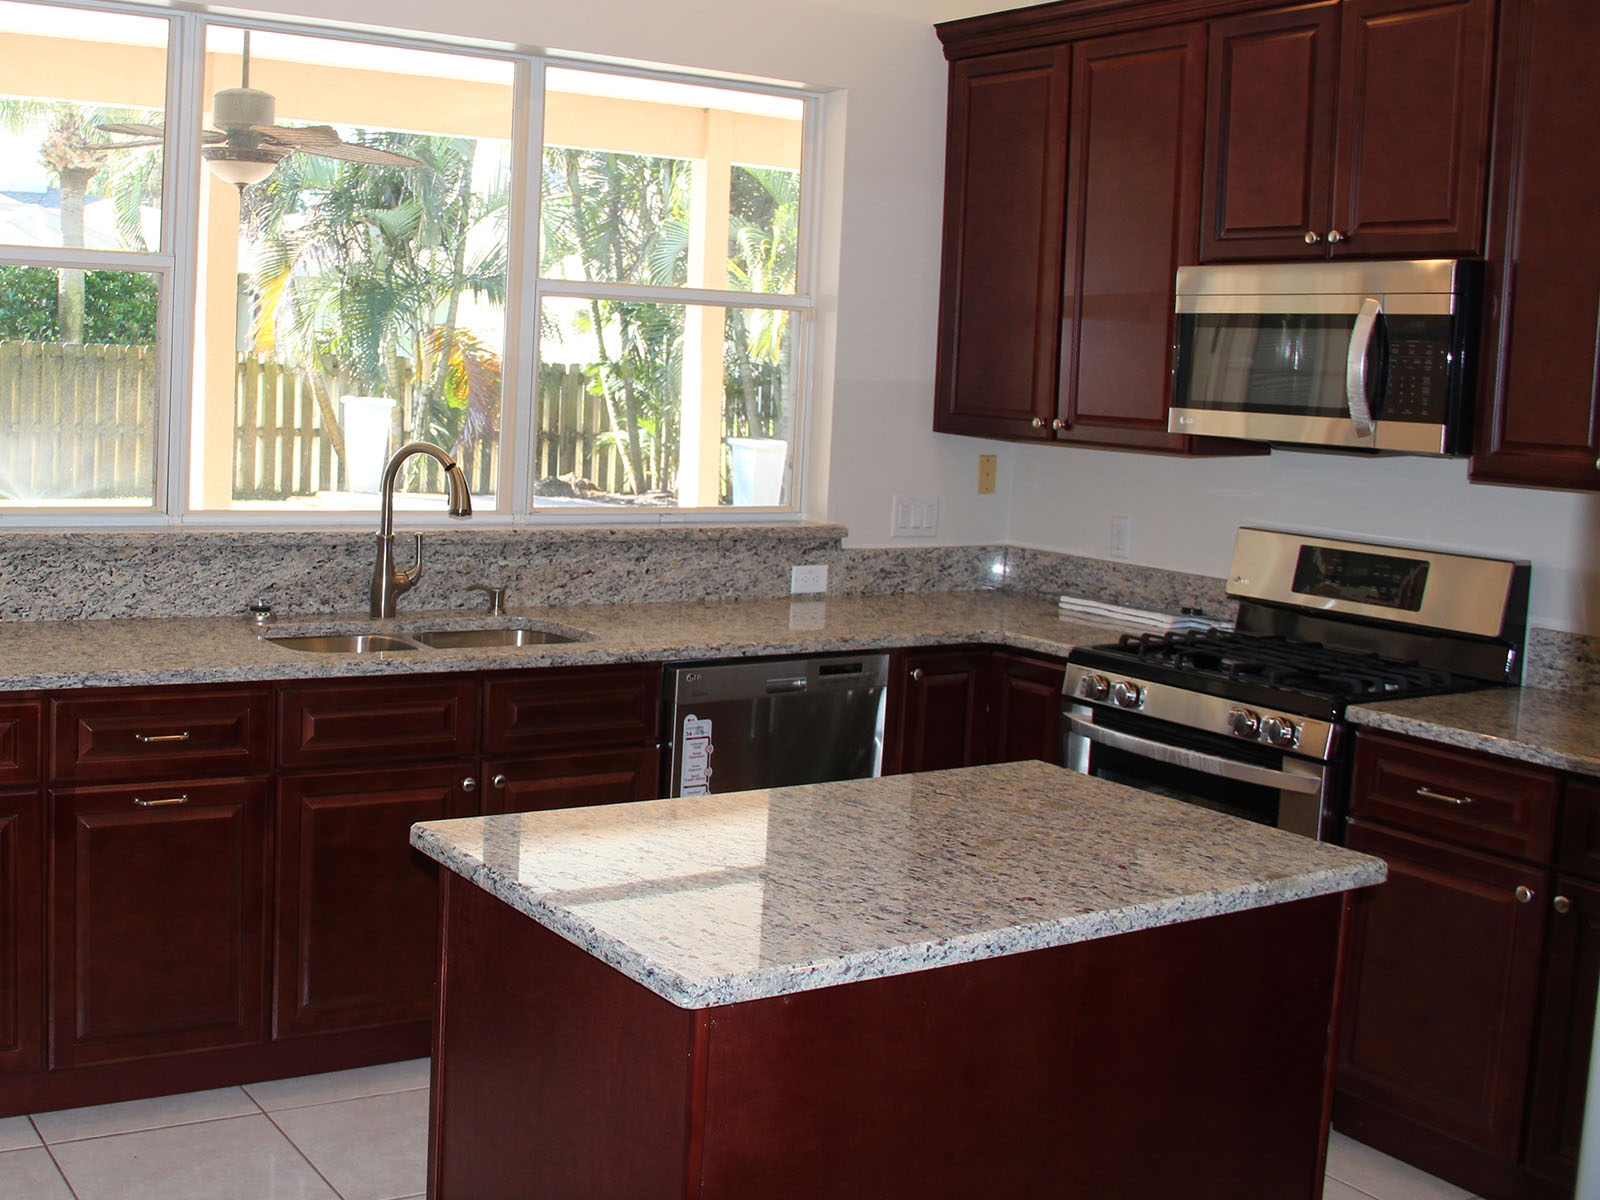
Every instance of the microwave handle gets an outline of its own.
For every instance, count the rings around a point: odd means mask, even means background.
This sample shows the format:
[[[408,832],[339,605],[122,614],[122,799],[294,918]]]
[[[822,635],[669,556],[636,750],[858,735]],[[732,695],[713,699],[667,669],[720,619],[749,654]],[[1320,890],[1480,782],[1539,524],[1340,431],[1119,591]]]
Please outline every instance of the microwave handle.
[[[1349,416],[1358,436],[1366,437],[1372,434],[1375,428],[1368,401],[1367,384],[1367,361],[1371,343],[1382,308],[1379,299],[1367,297],[1362,303],[1353,328],[1346,364],[1346,391]]]
[[[1072,734],[1093,742],[1165,763],[1240,782],[1264,786],[1287,792],[1318,793],[1322,787],[1321,774],[1307,775],[1292,774],[1145,739],[1107,728],[1075,714],[1068,714]]]

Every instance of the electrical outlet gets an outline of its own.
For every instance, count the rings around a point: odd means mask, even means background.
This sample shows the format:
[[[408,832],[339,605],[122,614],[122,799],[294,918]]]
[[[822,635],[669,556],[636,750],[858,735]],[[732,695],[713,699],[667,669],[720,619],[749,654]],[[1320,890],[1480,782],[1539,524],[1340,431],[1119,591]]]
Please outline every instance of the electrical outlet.
[[[1129,560],[1131,556],[1132,521],[1131,517],[1123,516],[1112,517],[1110,540],[1110,558],[1114,560]]]
[[[810,594],[825,593],[827,589],[828,566],[824,564],[816,565],[794,565],[791,570],[791,594]]]
[[[937,532],[939,500],[935,498],[903,498],[897,495],[892,499],[891,536],[933,537]]]
[[[978,494],[987,495],[995,493],[997,480],[997,456],[992,454],[981,454],[979,458],[978,479]]]

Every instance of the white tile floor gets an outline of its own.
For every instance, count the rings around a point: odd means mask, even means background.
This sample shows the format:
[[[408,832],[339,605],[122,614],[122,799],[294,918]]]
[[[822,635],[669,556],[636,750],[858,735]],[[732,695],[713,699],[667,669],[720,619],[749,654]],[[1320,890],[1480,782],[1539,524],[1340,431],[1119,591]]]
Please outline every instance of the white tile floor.
[[[0,1120],[0,1200],[409,1200],[424,1193],[429,1062],[422,1060],[168,1097]],[[1330,1145],[1324,1200],[1471,1200],[1470,1194],[1334,1132]]]

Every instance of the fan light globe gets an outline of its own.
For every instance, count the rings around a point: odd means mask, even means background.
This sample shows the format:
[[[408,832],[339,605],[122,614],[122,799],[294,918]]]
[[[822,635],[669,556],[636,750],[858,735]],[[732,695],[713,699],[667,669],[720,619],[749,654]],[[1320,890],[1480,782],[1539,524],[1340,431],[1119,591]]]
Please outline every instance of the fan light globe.
[[[260,158],[231,157],[220,158],[207,155],[208,167],[217,178],[226,183],[240,188],[262,181],[272,173],[280,156],[267,155]]]

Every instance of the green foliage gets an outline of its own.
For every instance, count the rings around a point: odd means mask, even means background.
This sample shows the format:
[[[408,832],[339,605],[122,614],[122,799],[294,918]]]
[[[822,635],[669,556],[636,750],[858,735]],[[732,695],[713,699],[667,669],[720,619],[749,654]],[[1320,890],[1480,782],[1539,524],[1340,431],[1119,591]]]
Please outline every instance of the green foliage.
[[[144,273],[103,270],[85,272],[84,343],[154,345],[157,335],[158,282],[155,277]],[[55,268],[0,266],[0,340],[60,341],[60,333],[56,315],[58,272]]]

